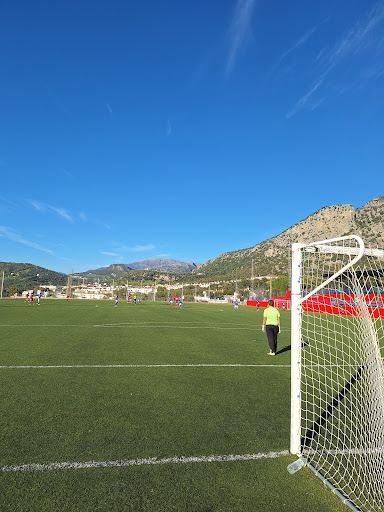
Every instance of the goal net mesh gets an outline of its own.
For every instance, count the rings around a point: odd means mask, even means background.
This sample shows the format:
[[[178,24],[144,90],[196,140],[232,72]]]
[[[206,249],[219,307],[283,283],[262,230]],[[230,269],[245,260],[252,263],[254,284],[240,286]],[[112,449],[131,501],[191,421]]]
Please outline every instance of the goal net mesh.
[[[384,345],[383,319],[384,311],[384,252],[374,248],[365,248],[362,254],[358,239],[347,238],[311,244],[302,248],[300,309],[301,313],[301,453],[317,471],[358,508],[364,511],[384,511],[384,369],[380,350]]]

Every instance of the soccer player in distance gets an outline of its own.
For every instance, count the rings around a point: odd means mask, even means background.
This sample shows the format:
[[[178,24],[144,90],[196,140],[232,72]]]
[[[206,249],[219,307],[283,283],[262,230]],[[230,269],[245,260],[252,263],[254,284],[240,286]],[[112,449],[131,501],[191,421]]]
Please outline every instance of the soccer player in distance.
[[[277,336],[280,331],[280,314],[278,310],[273,305],[273,300],[269,299],[267,308],[264,311],[262,329],[263,332],[266,331],[268,341],[270,349],[269,355],[273,356],[276,354],[277,346]]]

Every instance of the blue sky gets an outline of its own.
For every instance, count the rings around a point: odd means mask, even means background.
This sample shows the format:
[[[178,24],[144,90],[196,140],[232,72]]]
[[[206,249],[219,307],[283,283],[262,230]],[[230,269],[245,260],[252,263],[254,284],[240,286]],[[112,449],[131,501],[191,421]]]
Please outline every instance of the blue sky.
[[[195,0],[3,1],[0,10],[0,173],[0,261],[28,262],[65,273],[162,256],[201,263],[228,251],[246,248],[278,234],[323,207],[336,204],[351,204],[356,208],[383,194],[384,128],[384,0],[293,0]]]

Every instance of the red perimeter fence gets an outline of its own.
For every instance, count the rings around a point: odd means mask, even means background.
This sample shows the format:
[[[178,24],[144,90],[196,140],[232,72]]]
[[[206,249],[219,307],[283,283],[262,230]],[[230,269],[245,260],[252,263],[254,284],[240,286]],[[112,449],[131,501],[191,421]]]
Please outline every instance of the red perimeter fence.
[[[354,294],[339,293],[335,294],[320,295],[310,298],[303,303],[303,310],[308,312],[325,313],[349,316],[359,316],[360,307],[358,303],[361,299],[357,300]],[[384,298],[379,294],[363,295],[369,313],[372,318],[384,318]],[[274,301],[274,306],[280,309],[291,309],[291,295],[289,291],[286,297],[271,297]],[[248,300],[247,305],[252,306],[267,307],[268,301],[262,301]]]

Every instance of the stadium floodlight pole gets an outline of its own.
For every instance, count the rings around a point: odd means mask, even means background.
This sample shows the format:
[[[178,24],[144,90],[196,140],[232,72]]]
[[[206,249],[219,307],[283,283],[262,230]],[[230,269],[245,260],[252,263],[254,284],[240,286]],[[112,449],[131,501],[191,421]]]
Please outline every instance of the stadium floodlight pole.
[[[254,297],[254,267],[253,265],[254,261],[252,257],[251,264],[251,289],[252,297]]]
[[[1,290],[1,299],[3,298],[3,294],[4,278],[4,269],[3,271],[2,279]]]
[[[70,273],[68,276],[67,285],[67,295],[70,297],[72,297],[72,278],[73,270],[71,275]]]

